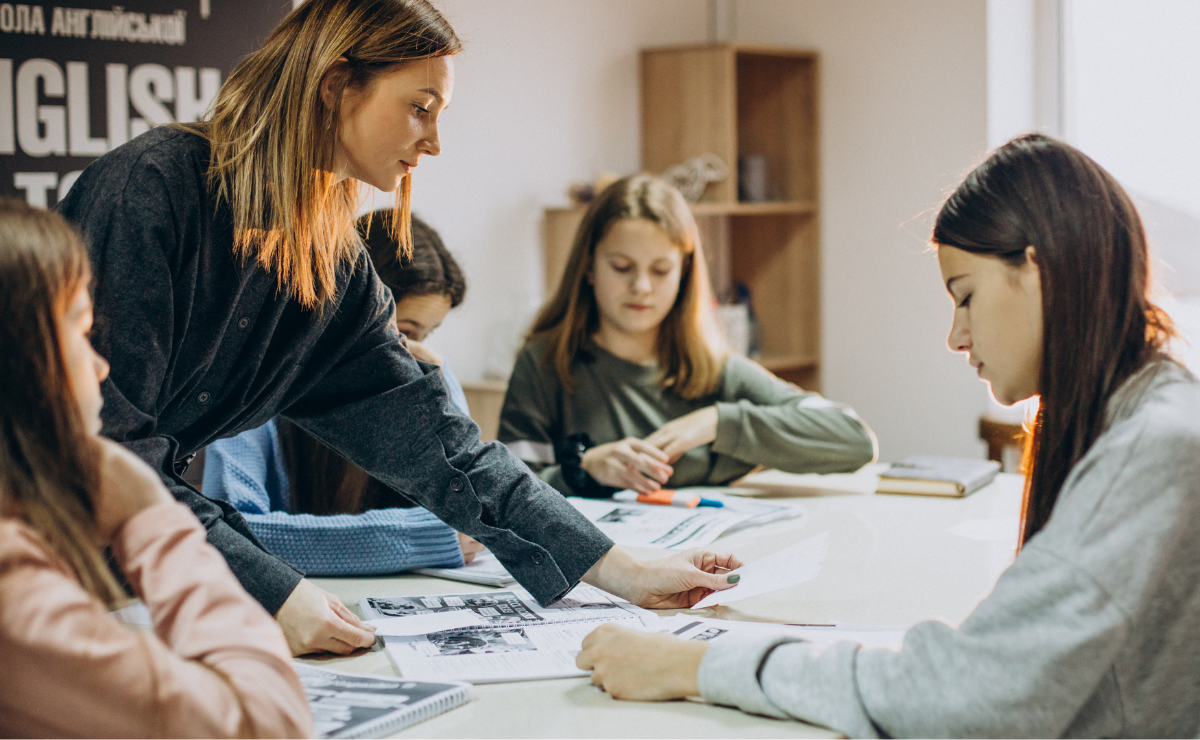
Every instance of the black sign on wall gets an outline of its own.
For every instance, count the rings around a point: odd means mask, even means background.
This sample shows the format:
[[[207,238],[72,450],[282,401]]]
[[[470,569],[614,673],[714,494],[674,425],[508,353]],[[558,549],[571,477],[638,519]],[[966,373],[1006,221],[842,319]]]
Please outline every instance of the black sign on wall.
[[[34,205],[51,208],[63,197],[85,166],[92,160],[154,126],[175,121],[193,121],[202,116],[223,81],[241,58],[255,49],[293,6],[290,0],[144,0],[104,6],[84,0],[67,0],[71,6],[0,2],[0,195],[22,198]]]

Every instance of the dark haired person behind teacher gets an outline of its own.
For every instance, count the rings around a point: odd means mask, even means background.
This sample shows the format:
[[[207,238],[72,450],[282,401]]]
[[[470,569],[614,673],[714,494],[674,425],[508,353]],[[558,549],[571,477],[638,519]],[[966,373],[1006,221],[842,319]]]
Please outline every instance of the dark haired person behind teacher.
[[[313,576],[355,576],[388,574],[421,567],[459,567],[483,549],[479,543],[454,530],[345,459],[288,420],[280,418],[231,438],[217,440],[206,448],[203,487],[204,496],[233,504],[269,551]],[[468,411],[463,389],[443,359],[424,344],[425,339],[464,298],[466,285],[461,269],[433,229],[413,215],[411,258],[398,259],[396,243],[389,234],[388,214],[378,212],[359,219],[371,260],[382,283],[391,291],[396,305],[396,326],[406,338],[407,348],[416,358],[439,366],[453,404],[464,413]]]
[[[948,345],[965,356],[1002,404],[1039,396],[1019,554],[988,596],[957,630],[934,620],[908,630],[901,650],[865,649],[852,642],[823,645],[772,638],[719,638],[707,644],[601,628],[585,639],[578,663],[593,670],[593,680],[618,698],[665,699],[693,695],[758,714],[806,720],[857,737],[1197,737],[1200,712],[1200,381],[1164,353],[1172,331],[1169,319],[1148,298],[1149,257],[1140,218],[1120,185],[1092,160],[1071,146],[1034,134],[1001,146],[954,191],[937,217],[933,235],[943,279],[955,306]]]
[[[377,278],[354,230],[359,181],[399,194],[393,223],[401,244],[407,244],[412,171],[422,157],[440,153],[437,118],[450,101],[458,39],[444,18],[425,0],[308,0],[291,12],[258,50],[241,62],[222,87],[207,121],[193,128],[157,128],[99,159],[86,169],[59,208],[87,237],[96,275],[97,345],[113,367],[105,386],[104,433],[131,448],[158,471],[177,498],[190,504],[246,589],[276,616],[295,654],[324,650],[344,653],[373,643],[373,636],[344,605],[262,548],[235,508],[205,499],[179,478],[193,452],[211,441],[262,425],[280,413],[385,484],[408,495],[458,530],[485,544],[541,603],[551,603],[582,580],[646,606],[689,605],[710,589],[729,586],[715,571],[736,566],[737,558],[701,551],[643,563],[613,543],[499,444],[481,444],[477,426],[451,406],[437,368],[419,365],[403,347],[393,324],[393,300]]]

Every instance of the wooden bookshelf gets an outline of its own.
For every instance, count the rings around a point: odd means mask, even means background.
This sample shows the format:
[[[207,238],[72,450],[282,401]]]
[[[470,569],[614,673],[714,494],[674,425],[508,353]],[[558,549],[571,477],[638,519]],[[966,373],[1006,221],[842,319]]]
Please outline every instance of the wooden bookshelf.
[[[760,327],[762,364],[780,376],[814,390],[820,386],[820,288],[818,60],[815,52],[724,44],[645,50],[641,54],[642,169],[655,173],[695,156],[712,153],[727,163],[732,175],[723,182],[711,184],[693,208],[712,267],[714,289],[721,300],[727,300],[735,283],[747,285]],[[766,157],[769,201],[740,202],[736,174],[740,155]]]
[[[709,262],[716,296],[727,301],[736,283],[747,285],[760,328],[762,364],[780,376],[811,390],[820,388],[820,238],[819,221],[818,60],[815,52],[722,44],[644,50],[641,55],[641,164],[643,171],[659,173],[689,158],[712,153],[729,165],[731,177],[709,185],[693,209]],[[547,294],[557,287],[583,208],[547,209],[543,228]],[[737,172],[741,155],[763,156],[767,163],[768,201],[739,201]]]

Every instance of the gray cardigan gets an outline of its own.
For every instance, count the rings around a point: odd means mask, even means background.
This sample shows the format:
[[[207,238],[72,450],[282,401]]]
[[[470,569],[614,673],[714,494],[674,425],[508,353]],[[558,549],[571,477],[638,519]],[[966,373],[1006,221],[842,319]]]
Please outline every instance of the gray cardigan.
[[[362,250],[355,263],[339,267],[336,297],[320,311],[307,310],[278,290],[276,275],[234,257],[229,206],[215,202],[206,184],[210,149],[203,137],[160,126],[89,164],[58,208],[87,238],[95,281],[96,347],[112,365],[104,386],[103,433],[130,448],[157,470],[178,500],[187,503],[207,527],[209,540],[225,557],[245,588],[273,614],[296,586],[301,574],[263,549],[233,506],[203,497],[179,478],[190,454],[218,438],[233,436],[282,414],[382,482],[426,507],[449,525],[483,542],[537,599],[546,604],[564,595],[613,543],[499,443],[481,444],[478,426],[451,405],[437,367],[414,361],[393,325],[394,303]]]
[[[1028,543],[985,600],[957,630],[938,622],[921,623],[908,631],[900,653],[842,642],[826,646],[768,638],[717,640],[710,647],[700,667],[699,684],[705,700],[769,716],[802,719],[856,736],[931,737],[1196,737],[1200,727],[1200,383],[1179,365],[1164,360],[1143,368],[1109,399],[1106,430],[1069,474],[1048,525]]]

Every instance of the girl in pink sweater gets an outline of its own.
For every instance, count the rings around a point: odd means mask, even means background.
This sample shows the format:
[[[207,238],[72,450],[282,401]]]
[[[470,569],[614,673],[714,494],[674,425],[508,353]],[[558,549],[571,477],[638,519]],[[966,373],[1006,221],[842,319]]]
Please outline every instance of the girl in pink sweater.
[[[186,507],[175,502],[152,470],[124,448],[100,437],[101,384],[109,368],[88,342],[92,319],[87,256],[77,236],[59,216],[14,201],[0,199],[0,400],[0,666],[0,737],[238,736],[304,736],[313,733],[311,714],[280,628],[233,576],[221,555],[207,543],[204,528]],[[153,634],[125,627],[108,613],[126,599],[100,552],[108,544],[116,565],[153,616]]]

